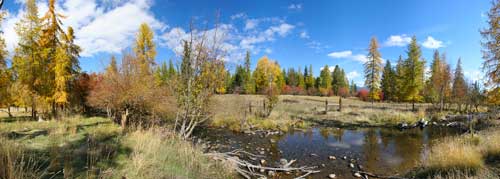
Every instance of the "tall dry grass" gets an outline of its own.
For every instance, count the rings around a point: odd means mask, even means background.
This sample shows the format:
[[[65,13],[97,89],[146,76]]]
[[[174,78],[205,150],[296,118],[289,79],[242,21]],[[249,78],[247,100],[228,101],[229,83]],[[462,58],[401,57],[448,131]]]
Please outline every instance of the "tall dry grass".
[[[32,155],[24,152],[24,147],[20,144],[13,142],[2,137],[0,137],[0,179],[14,179],[37,178],[41,178],[46,170],[40,165],[41,161],[37,161]]]
[[[195,178],[233,178],[234,174],[224,166],[224,164],[215,162],[204,156],[202,152],[190,143],[179,138],[172,134],[168,131],[160,129],[150,129],[146,130],[138,130],[128,134],[124,138],[123,144],[133,152],[123,160],[119,161],[121,169],[114,174],[116,178],[126,177],[127,178],[170,178],[174,179]]]
[[[493,128],[488,130],[479,132],[473,136],[469,134],[465,134],[457,137],[450,137],[443,139],[432,146],[429,153],[423,162],[421,171],[417,172],[416,176],[423,178],[441,178],[445,179],[464,178],[496,178],[500,177],[498,173],[493,172],[492,167],[488,164],[489,160],[498,162],[500,152],[500,129],[496,128]]]

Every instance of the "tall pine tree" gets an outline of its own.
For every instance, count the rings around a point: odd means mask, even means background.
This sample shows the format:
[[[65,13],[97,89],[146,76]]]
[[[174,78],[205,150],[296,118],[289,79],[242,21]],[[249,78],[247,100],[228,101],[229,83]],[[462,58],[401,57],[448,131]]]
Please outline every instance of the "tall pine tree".
[[[487,14],[488,18],[488,26],[481,30],[481,35],[483,39],[481,42],[482,46],[482,52],[484,61],[482,65],[483,70],[486,74],[487,84],[490,88],[488,94],[489,102],[499,105],[500,103],[500,37],[500,0],[493,0],[492,6]]]
[[[415,36],[413,36],[411,42],[408,47],[408,58],[404,61],[403,65],[404,71],[404,75],[403,77],[405,85],[404,94],[404,100],[412,102],[412,110],[415,110],[415,103],[421,101],[423,97],[422,98],[421,92],[423,88],[424,81],[424,65],[425,61],[420,57],[422,56],[420,47],[418,46],[417,41]]]
[[[461,64],[461,59],[459,58],[457,62],[457,66],[456,66],[453,80],[452,93],[452,98],[454,99],[453,101],[457,104],[458,108],[458,111],[461,112],[461,107],[464,99],[467,93],[467,88],[468,88],[466,83],[465,80],[462,67]]]
[[[135,55],[137,56],[140,66],[140,70],[142,75],[146,75],[151,74],[151,66],[155,64],[155,58],[157,53],[156,50],[155,43],[153,42],[154,34],[151,28],[146,23],[142,23],[144,24],[141,24],[138,32],[136,38],[136,40],[134,48]]]
[[[382,92],[384,97],[384,100],[391,101],[393,101],[395,96],[396,89],[395,88],[396,85],[395,80],[395,72],[391,65],[390,61],[388,59],[387,61],[382,74],[381,87]]]
[[[372,37],[370,41],[370,42],[368,50],[369,50],[367,58],[369,59],[364,63],[365,81],[365,85],[370,91],[369,96],[371,99],[373,104],[374,99],[375,100],[379,100],[380,84],[380,73],[382,70],[382,60],[380,52],[378,50],[379,46],[376,38]]]

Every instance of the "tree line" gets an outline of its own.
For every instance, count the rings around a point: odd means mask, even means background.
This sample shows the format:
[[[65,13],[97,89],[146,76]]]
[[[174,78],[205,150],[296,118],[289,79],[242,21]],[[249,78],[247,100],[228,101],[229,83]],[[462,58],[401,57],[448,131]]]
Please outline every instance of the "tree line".
[[[447,61],[445,53],[440,54],[439,50],[435,50],[428,74],[426,79],[424,70],[426,61],[422,58],[422,53],[415,36],[413,36],[410,43],[407,48],[407,58],[399,57],[396,65],[392,66],[391,62],[388,59],[383,67],[381,54],[378,50],[378,43],[375,37],[371,39],[369,47],[368,60],[364,65],[365,69],[365,84],[369,91],[369,98],[372,102],[377,101],[410,102],[413,104],[411,109],[415,110],[415,103],[422,102],[432,103],[436,109],[443,110],[454,104],[459,112],[469,111],[473,109],[478,110],[478,106],[482,104],[485,98],[485,93],[478,81],[469,82],[465,79],[460,57],[457,61],[456,66],[453,71]]]
[[[269,102],[268,115],[276,103],[280,94],[314,95],[330,96],[335,95],[344,97],[356,95],[366,100],[377,101],[409,102],[413,103],[426,102],[432,103],[439,110],[449,109],[453,103],[460,112],[474,110],[486,100],[493,104],[498,104],[499,88],[499,59],[496,35],[499,27],[498,8],[492,8],[489,13],[489,28],[482,30],[484,62],[482,67],[487,73],[489,90],[482,89],[480,82],[469,82],[465,79],[460,58],[453,70],[447,62],[446,55],[435,50],[427,79],[424,74],[425,60],[414,36],[408,46],[406,58],[400,56],[395,67],[387,60],[384,67],[376,38],[370,40],[366,62],[364,66],[366,90],[358,88],[354,82],[349,82],[343,69],[337,65],[331,70],[327,64],[321,70],[319,76],[314,77],[313,67],[282,69],[277,61],[264,56],[257,61],[256,67],[252,72],[250,52],[247,53],[243,64],[237,66],[233,73],[227,68],[224,60],[225,52],[214,38],[224,34],[208,33],[207,29],[198,30],[192,22],[189,38],[182,41],[183,49],[180,59],[156,64],[156,46],[154,42],[154,31],[146,24],[140,25],[131,49],[122,53],[121,60],[111,57],[110,63],[103,72],[88,74],[82,71],[79,66],[79,55],[82,50],[74,41],[75,35],[72,28],[62,29],[62,16],[56,11],[55,0],[48,0],[48,10],[40,18],[35,0],[27,0],[25,4],[25,13],[15,28],[19,41],[14,51],[10,64],[4,38],[0,36],[0,107],[18,106],[30,109],[32,118],[58,118],[63,114],[82,113],[105,114],[125,126],[131,123],[160,123],[166,119],[175,119],[175,129],[182,137],[189,137],[195,127],[209,119],[212,114],[209,107],[211,97],[216,94],[236,93],[241,94],[265,94]],[[0,21],[6,14],[1,13]]]

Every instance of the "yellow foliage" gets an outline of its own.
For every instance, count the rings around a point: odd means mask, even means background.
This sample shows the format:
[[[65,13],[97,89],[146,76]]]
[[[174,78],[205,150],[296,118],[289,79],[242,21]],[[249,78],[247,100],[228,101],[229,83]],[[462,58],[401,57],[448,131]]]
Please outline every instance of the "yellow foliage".
[[[258,91],[262,91],[269,87],[278,87],[279,90],[282,86],[283,82],[283,78],[281,72],[279,64],[273,60],[268,59],[268,58],[269,57],[265,56],[258,60],[256,69],[254,73],[254,77],[256,85],[256,87]]]

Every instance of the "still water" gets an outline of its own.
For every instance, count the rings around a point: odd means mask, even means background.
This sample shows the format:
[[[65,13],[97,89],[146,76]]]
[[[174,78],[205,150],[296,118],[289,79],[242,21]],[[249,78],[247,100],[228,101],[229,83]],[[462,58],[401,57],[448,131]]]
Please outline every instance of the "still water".
[[[430,146],[439,141],[438,139],[448,136],[461,134],[459,130],[443,127],[431,127],[421,129],[411,129],[402,131],[397,129],[381,128],[315,128],[303,131],[290,131],[280,135],[253,135],[217,130],[208,130],[199,135],[203,139],[210,142],[209,151],[227,152],[236,149],[242,149],[248,152],[263,155],[269,166],[278,166],[280,159],[295,159],[298,161],[292,166],[318,166],[319,173],[315,174],[310,178],[326,178],[330,174],[336,174],[338,178],[353,178],[350,163],[354,164],[356,171],[361,165],[361,170],[381,175],[389,175],[404,174],[419,164],[425,158]],[[293,178],[294,176],[282,175],[276,178]],[[328,156],[335,156],[337,160],[331,160]]]

